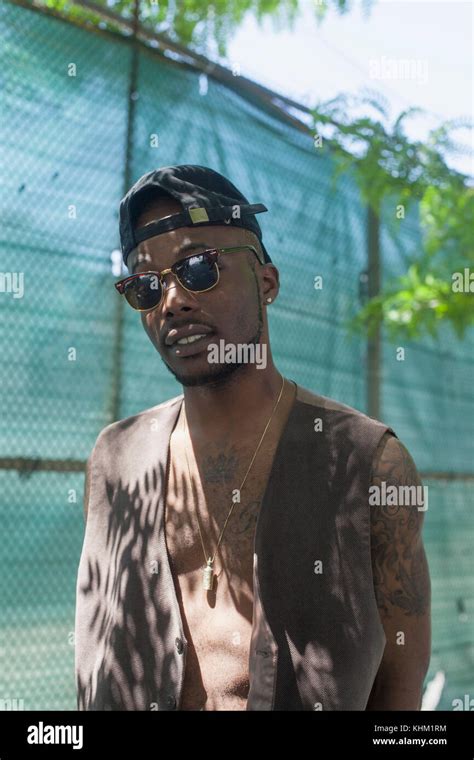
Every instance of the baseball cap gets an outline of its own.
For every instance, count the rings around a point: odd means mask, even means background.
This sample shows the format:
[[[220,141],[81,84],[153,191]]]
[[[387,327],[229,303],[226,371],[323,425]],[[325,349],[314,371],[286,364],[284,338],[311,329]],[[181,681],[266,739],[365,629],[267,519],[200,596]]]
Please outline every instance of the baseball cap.
[[[261,229],[254,215],[268,210],[264,203],[250,204],[245,196],[225,177],[209,167],[187,164],[159,168],[144,175],[134,184],[120,202],[120,236],[123,259],[126,266],[129,254],[141,241],[180,227],[208,226],[225,224],[248,229],[258,237],[264,256],[264,263],[271,263],[271,259],[263,244]],[[135,230],[135,222],[141,206],[158,191],[169,195],[181,204],[183,211],[149,223]]]

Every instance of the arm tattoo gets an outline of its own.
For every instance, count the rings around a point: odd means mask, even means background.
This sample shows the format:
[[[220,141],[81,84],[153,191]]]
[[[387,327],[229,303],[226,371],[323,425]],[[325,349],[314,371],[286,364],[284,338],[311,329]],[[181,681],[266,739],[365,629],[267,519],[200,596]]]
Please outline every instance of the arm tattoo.
[[[408,616],[420,616],[426,613],[430,598],[430,583],[428,567],[421,535],[423,513],[416,505],[403,503],[402,499],[395,505],[371,505],[371,549],[374,586],[378,607],[385,615],[390,616],[395,608],[400,608]],[[412,458],[403,444],[390,433],[386,433],[383,437],[376,453],[371,484],[380,487],[383,480],[388,486],[421,486],[421,481]]]

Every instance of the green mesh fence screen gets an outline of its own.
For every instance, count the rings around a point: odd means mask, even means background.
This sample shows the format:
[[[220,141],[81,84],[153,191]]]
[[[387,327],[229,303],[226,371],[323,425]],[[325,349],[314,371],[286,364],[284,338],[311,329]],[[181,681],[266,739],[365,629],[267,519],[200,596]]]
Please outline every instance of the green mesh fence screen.
[[[367,344],[363,338],[349,338],[343,322],[359,307],[359,277],[367,263],[367,215],[353,180],[347,175],[333,190],[331,160],[319,154],[310,138],[217,82],[141,48],[134,83],[130,41],[73,26],[40,12],[7,3],[0,8],[2,107],[0,138],[3,163],[1,272],[24,273],[24,296],[0,292],[0,386],[1,390],[0,467],[2,541],[0,551],[0,701],[28,709],[75,710],[74,645],[75,580],[83,538],[83,466],[102,427],[117,418],[128,416],[182,392],[143,333],[139,317],[118,305],[111,255],[118,247],[118,206],[127,184],[154,167],[178,163],[203,163],[227,175],[254,202],[264,202],[271,212],[259,217],[266,246],[280,271],[281,292],[270,312],[272,351],[280,372],[308,388],[366,411]],[[473,528],[472,515],[474,335],[459,343],[446,331],[439,340],[405,344],[406,361],[396,361],[394,344],[383,343],[382,419],[393,427],[412,453],[421,471],[432,473],[425,537],[433,585],[433,652],[428,681],[440,670],[446,678],[438,709],[451,709],[452,700],[473,692]],[[390,222],[381,222],[383,268],[386,276],[401,273],[420,236],[414,217],[395,233]],[[323,275],[324,289],[315,291],[314,276]],[[440,472],[458,473],[457,481],[437,476]],[[77,76],[67,75],[73,62]]]

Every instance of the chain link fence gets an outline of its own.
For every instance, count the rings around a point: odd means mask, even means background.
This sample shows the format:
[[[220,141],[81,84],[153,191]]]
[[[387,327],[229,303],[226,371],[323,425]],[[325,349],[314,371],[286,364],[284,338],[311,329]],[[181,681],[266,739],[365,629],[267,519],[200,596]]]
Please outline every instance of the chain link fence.
[[[203,73],[123,36],[75,26],[44,11],[6,2],[0,9],[2,104],[0,143],[3,155],[2,290],[0,294],[0,386],[1,390],[0,471],[2,539],[0,553],[0,701],[3,706],[40,710],[75,710],[74,665],[75,580],[83,539],[83,468],[99,431],[111,421],[131,415],[182,392],[144,335],[139,317],[124,305],[112,286],[117,279],[118,202],[133,181],[154,167],[182,163],[205,164],[225,174],[254,202],[265,202],[270,212],[259,218],[267,248],[280,272],[281,292],[270,312],[271,349],[280,372],[304,386],[367,412],[367,341],[362,337],[349,337],[345,323],[361,304],[361,278],[367,267],[367,212],[350,175],[332,187],[333,166],[329,157],[315,149],[311,136],[262,105]],[[380,418],[393,427],[412,453],[431,493],[425,535],[433,589],[433,654],[428,680],[441,670],[447,679],[437,709],[446,709],[473,689],[473,377],[473,333],[460,344],[446,330],[439,339],[407,344],[405,362],[396,361],[395,345],[382,341]],[[385,277],[404,272],[407,256],[420,244],[415,215],[394,235],[388,211],[381,223],[381,253]],[[313,278],[323,276],[324,288],[316,291]]]

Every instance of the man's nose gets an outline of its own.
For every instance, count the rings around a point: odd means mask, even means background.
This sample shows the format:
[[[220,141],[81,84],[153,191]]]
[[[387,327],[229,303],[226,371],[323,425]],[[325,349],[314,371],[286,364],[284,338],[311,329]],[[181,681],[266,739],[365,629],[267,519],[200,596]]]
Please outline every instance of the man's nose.
[[[164,289],[163,302],[162,306],[165,311],[175,311],[184,307],[195,308],[197,305],[197,298],[195,294],[185,289],[173,273],[170,272],[163,276],[163,285]]]

